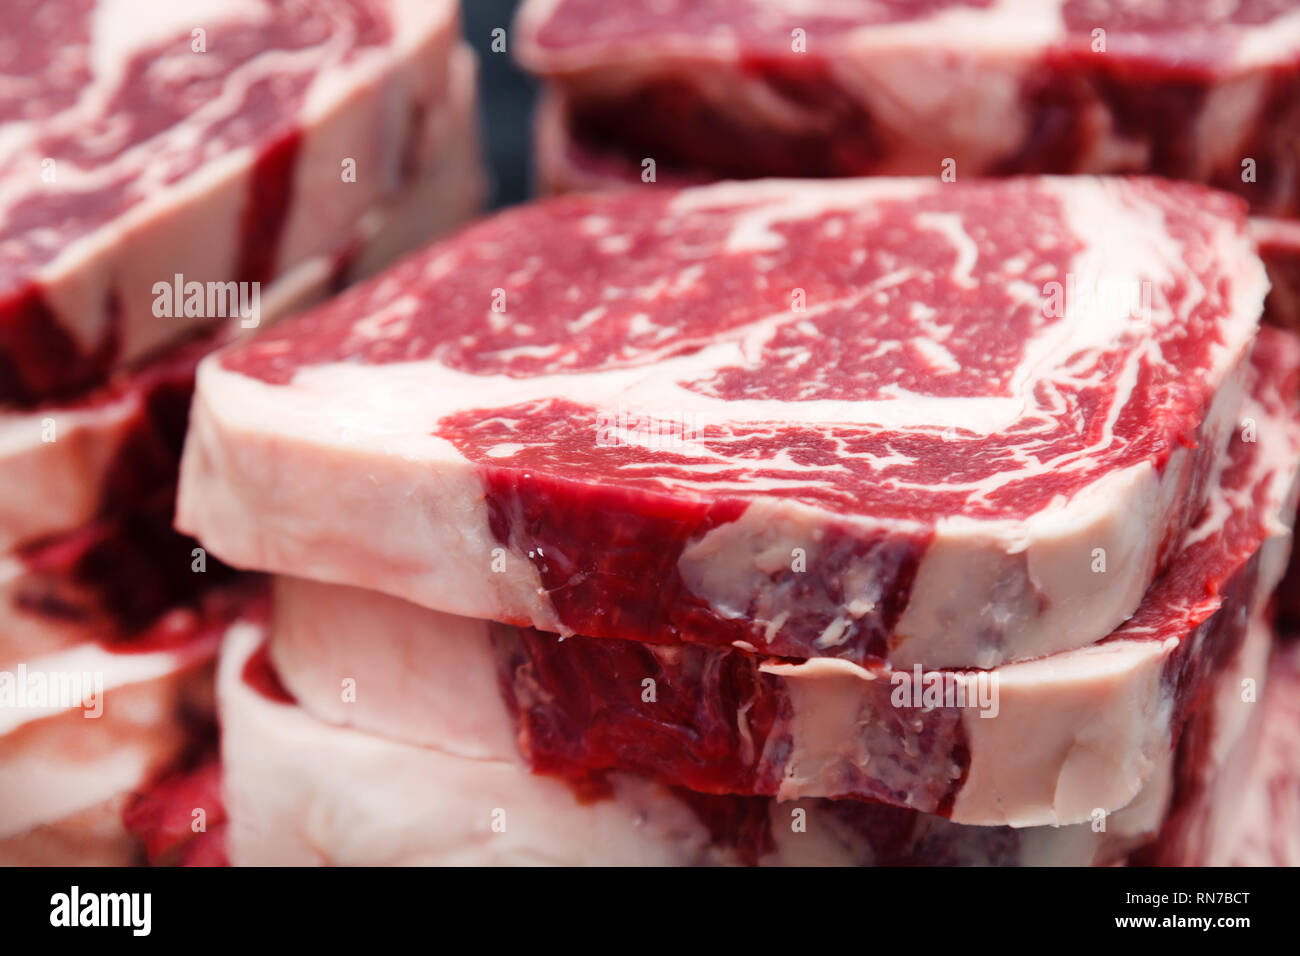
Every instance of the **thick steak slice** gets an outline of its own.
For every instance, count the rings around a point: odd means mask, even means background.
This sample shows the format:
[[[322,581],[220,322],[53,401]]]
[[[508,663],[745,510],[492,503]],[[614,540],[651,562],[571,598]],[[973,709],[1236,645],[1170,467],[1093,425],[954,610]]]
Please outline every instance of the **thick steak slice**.
[[[927,0],[910,4],[855,0],[830,6],[777,0],[637,0],[612,6],[601,0],[528,0],[518,18],[516,52],[554,88],[566,135],[591,157],[587,169],[617,163],[639,178],[646,159],[654,159],[658,176],[701,173],[713,178],[955,174],[960,178],[1017,173],[1147,173],[1199,181],[1237,192],[1260,214],[1300,216],[1300,11],[1291,0],[1211,4],[1172,0]]]
[[[132,367],[119,370],[106,385],[70,401],[23,409],[0,409],[0,555],[38,539],[70,532],[96,518],[112,515],[161,488],[175,486],[197,361],[240,330],[237,326],[185,341]],[[262,288],[261,321],[266,325],[337,292],[342,285],[371,275],[424,242],[464,223],[479,210],[486,191],[477,138],[472,55],[460,48],[453,59],[448,98],[425,122],[439,150],[418,178],[337,235],[339,247],[301,263]]]
[[[247,624],[228,633],[219,665],[218,690],[229,860],[236,865],[557,864],[599,859],[642,865],[692,863],[702,858],[709,844],[707,832],[685,805],[669,799],[667,790],[648,781],[617,781],[620,799],[591,801],[561,781],[531,775],[517,757],[510,760],[469,760],[324,724],[307,715],[280,690],[262,649],[264,630]]]
[[[207,314],[158,317],[156,284],[173,282],[267,282],[320,255],[342,253],[353,223],[421,177],[435,154],[425,120],[447,95],[448,63],[456,40],[457,8],[453,0],[325,0],[315,3],[212,4],[195,0],[21,0],[5,13],[16,27],[0,57],[0,163],[6,181],[0,206],[0,402],[29,404],[70,395],[105,381],[112,370],[220,317]],[[354,182],[344,178],[348,160],[355,162]]]
[[[258,624],[234,627],[224,645],[219,677],[227,851],[235,865],[336,864],[716,864],[1087,865],[1112,863],[1154,839],[1166,818],[1175,774],[1185,773],[1168,752],[1137,799],[1104,819],[1072,826],[1025,828],[965,826],[912,810],[860,802],[806,799],[794,803],[759,797],[713,796],[660,786],[636,775],[616,773],[565,782],[529,773],[511,748],[478,747],[454,752],[436,740],[423,747],[320,721],[295,704],[271,664]],[[434,692],[425,699],[440,706],[444,730],[481,721],[480,741],[504,736],[510,719],[495,694]],[[1228,694],[1217,694],[1189,722],[1224,735],[1244,724]],[[1235,685],[1253,662],[1266,657],[1271,631],[1258,625],[1246,642],[1251,651],[1228,662],[1215,681]],[[400,682],[378,685],[361,676],[353,709],[375,713],[411,687]],[[469,675],[470,688],[491,665]]]
[[[1286,560],[1300,472],[1300,427],[1291,412],[1300,384],[1300,343],[1282,331],[1265,330],[1254,365],[1251,397],[1204,516],[1132,618],[1099,644],[982,672],[901,672],[820,658],[804,662],[765,659],[746,650],[557,636],[437,613],[372,592],[287,578],[277,580],[270,652],[286,687],[319,718],[476,758],[508,752],[491,692],[489,639],[496,645],[502,682],[517,719],[519,746],[536,770],[573,777],[610,770],[632,771],[700,791],[800,797],[855,797],[947,815],[962,823],[1029,825],[1080,822],[1098,808],[1109,812],[1128,803],[1180,739],[1183,723],[1246,639],[1247,621],[1262,617]]]
[[[1265,330],[1258,345],[1254,382],[1217,488],[1184,546],[1129,620],[1098,644],[980,673],[867,670],[844,661],[766,662],[741,649],[658,646],[575,638],[562,641],[536,630],[497,628],[514,703],[521,716],[520,741],[538,769],[569,773],[609,768],[654,773],[668,782],[712,791],[865,798],[941,813],[963,823],[1028,825],[1079,822],[1092,810],[1122,807],[1140,788],[1153,761],[1179,741],[1181,723],[1223,663],[1238,652],[1249,619],[1265,613],[1290,551],[1300,468],[1300,428],[1294,414],[1300,377],[1300,342],[1279,330]],[[641,681],[648,676],[659,687],[655,700],[648,700]]]
[[[1189,184],[1073,177],[948,184],[918,180],[727,184],[678,192],[634,191],[552,200],[509,212],[466,230],[363,286],[201,364],[178,501],[178,525],[233,565],[382,590],[432,608],[567,634],[728,645],[744,640],[765,654],[947,666],[988,666],[1092,644],[1129,616],[1201,507],[1234,423],[1266,284],[1236,201]]]

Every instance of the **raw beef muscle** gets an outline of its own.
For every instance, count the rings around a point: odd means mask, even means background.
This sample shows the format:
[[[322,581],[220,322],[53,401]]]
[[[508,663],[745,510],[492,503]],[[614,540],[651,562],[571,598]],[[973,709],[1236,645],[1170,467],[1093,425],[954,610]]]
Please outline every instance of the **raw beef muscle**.
[[[727,184],[678,192],[643,190],[549,201],[502,214],[416,256],[372,282],[201,365],[178,502],[178,525],[232,565],[378,589],[447,612],[590,636],[751,646],[766,654],[946,666],[988,666],[1092,644],[1128,617],[1202,505],[1238,412],[1247,355],[1267,287],[1238,203],[1195,186],[1152,181],[1043,178],[962,184],[915,180]]]
[[[448,84],[447,65],[456,40],[457,9],[452,0],[325,0],[315,3],[254,2],[224,5],[168,0],[22,0],[5,14],[12,25],[0,62],[0,161],[6,182],[0,206],[0,403],[30,404],[69,396],[105,381],[112,371],[219,317],[155,317],[155,282],[188,281],[267,282],[318,256],[338,253],[352,223],[421,176],[432,154],[417,118],[437,108]],[[352,183],[341,180],[341,163],[350,156],[362,171]]]
[[[1275,640],[1243,647],[1243,656],[1255,659],[1236,676],[1219,682],[1210,718],[1191,722],[1179,739],[1169,806],[1159,837],[1136,853],[1131,861],[1143,865],[1195,865],[1207,863],[1211,845],[1236,825],[1233,819],[1241,804],[1243,791],[1267,723],[1273,722],[1263,701],[1289,692],[1285,673],[1269,657],[1275,650]],[[1268,682],[1260,684],[1255,676],[1267,670]],[[1238,738],[1237,744],[1228,746],[1233,738]]]
[[[780,0],[630,2],[613,9],[599,0],[528,0],[517,19],[518,55],[525,65],[548,80],[562,138],[588,159],[573,164],[579,168],[623,166],[623,178],[639,178],[645,158],[655,159],[657,177],[702,174],[710,178],[956,174],[959,178],[1014,173],[1148,173],[1203,182],[1238,193],[1261,215],[1300,216],[1300,12],[1290,0],[1260,0],[1222,4],[1112,0],[1001,0],[892,4],[863,0],[827,7]],[[558,154],[540,149],[544,173]]]

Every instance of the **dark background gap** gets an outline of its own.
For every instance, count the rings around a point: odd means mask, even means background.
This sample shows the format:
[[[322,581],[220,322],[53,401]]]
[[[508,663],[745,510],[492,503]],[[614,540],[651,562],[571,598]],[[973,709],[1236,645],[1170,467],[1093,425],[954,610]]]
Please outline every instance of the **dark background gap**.
[[[461,0],[465,36],[477,52],[479,63],[479,106],[480,126],[485,138],[485,153],[494,183],[489,205],[494,209],[524,201],[532,194],[531,123],[536,92],[535,83],[515,66],[511,25],[520,0]],[[498,27],[506,29],[508,50],[503,53],[491,52],[492,31]]]

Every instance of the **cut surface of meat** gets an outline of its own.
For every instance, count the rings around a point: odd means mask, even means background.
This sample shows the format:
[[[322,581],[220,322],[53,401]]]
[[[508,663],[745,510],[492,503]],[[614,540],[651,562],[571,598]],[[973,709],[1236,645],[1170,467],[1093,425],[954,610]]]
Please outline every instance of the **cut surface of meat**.
[[[194,367],[202,356],[239,330],[236,326],[184,342],[129,369],[120,370],[107,385],[73,401],[0,411],[0,555],[35,540],[71,532],[96,518],[119,513],[125,506],[175,483],[193,388]],[[262,288],[261,321],[264,325],[328,297],[343,284],[369,276],[418,245],[467,221],[480,209],[486,191],[476,130],[473,56],[462,48],[454,58],[448,100],[424,121],[438,151],[419,178],[338,235],[340,248],[303,262]]]
[[[1256,240],[1270,280],[1270,290],[1265,302],[1263,321],[1295,331],[1300,331],[1300,220],[1252,219],[1251,230]],[[1300,630],[1300,554],[1293,553],[1291,565],[1278,591],[1277,598],[1279,627],[1291,631]]]
[[[725,645],[744,640],[766,654],[984,667],[1091,644],[1128,617],[1202,505],[1235,419],[1266,282],[1234,201],[1195,186],[1152,181],[1034,178],[970,184],[909,180],[729,184],[679,192],[643,191],[554,200],[507,213],[471,228],[350,293],[201,364],[178,501],[177,525],[233,565],[382,590],[435,609],[569,634]]]
[[[158,316],[159,282],[262,283],[322,254],[337,253],[350,224],[421,176],[431,157],[424,120],[446,96],[448,62],[456,41],[457,7],[451,0],[329,0],[312,4],[252,0],[236,6],[166,0],[22,0],[10,18],[23,27],[0,60],[0,161],[7,181],[0,207],[0,402],[26,404],[68,396],[105,381],[110,373],[190,331],[228,316],[187,308],[178,316]],[[351,160],[359,172],[349,180],[343,173]]]
[[[571,130],[563,95],[556,90],[543,88],[533,118],[533,159],[534,175],[539,193],[543,195],[598,191],[652,183],[677,188],[706,184],[715,178],[705,173],[655,169],[653,179],[640,166],[629,163],[625,157],[584,145],[576,140]]]
[[[179,764],[161,779],[151,780],[156,768],[138,784],[98,805],[0,840],[0,866],[117,866],[142,865],[225,866],[224,809],[220,799],[220,768],[215,756],[215,723],[208,732],[198,731],[182,747]],[[204,712],[196,715],[194,706],[188,706],[187,729],[194,731],[188,718],[216,719],[204,700]],[[192,747],[203,753],[206,746],[207,758],[195,764],[189,752]],[[211,672],[205,672],[204,682],[211,682]]]
[[[1238,193],[1261,215],[1300,215],[1300,146],[1293,133],[1300,121],[1300,13],[1289,0],[1226,4],[1108,0],[985,0],[892,4],[863,0],[821,10],[785,0],[631,2],[612,9],[598,0],[529,0],[518,18],[516,52],[523,63],[554,86],[566,132],[599,167],[619,162],[636,177],[650,158],[661,176],[702,173],[711,178],[949,174],[966,177],[1020,173],[1148,173],[1203,182]]]
[[[1113,863],[1153,839],[1165,817],[1174,771],[1171,752],[1152,773],[1141,795],[1096,827],[1096,819],[1075,826],[1025,828],[965,826],[912,810],[847,800],[780,801],[768,798],[706,795],[656,785],[636,775],[617,773],[566,783],[529,773],[513,750],[434,737],[463,731],[473,710],[482,728],[510,726],[510,717],[496,695],[427,694],[429,722],[406,727],[426,736],[426,746],[399,742],[318,720],[296,704],[280,680],[263,645],[264,633],[257,625],[239,625],[226,637],[220,670],[224,788],[229,806],[228,837],[231,861],[237,864],[530,863],[619,865],[700,863],[954,865],[1088,865]],[[397,695],[381,680],[403,665],[357,647],[354,704],[362,724],[391,707]],[[489,678],[491,662],[472,663],[464,656],[462,636],[424,635],[424,645],[407,647],[407,666],[443,653],[466,664],[469,682]],[[1221,712],[1227,694],[1212,698],[1217,732],[1239,728],[1241,721]],[[1222,685],[1239,680],[1247,660],[1232,660],[1215,679]],[[1258,626],[1249,643],[1266,649],[1272,634]],[[1194,726],[1212,716],[1201,709],[1191,718]],[[480,741],[501,736],[497,728],[480,735]]]

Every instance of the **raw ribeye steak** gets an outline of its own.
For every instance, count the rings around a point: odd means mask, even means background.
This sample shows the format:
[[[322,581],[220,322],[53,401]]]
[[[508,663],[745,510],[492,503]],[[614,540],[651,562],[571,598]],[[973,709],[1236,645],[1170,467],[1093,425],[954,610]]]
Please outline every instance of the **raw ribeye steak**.
[[[236,865],[523,864],[609,865],[754,863],[771,865],[1084,865],[1115,863],[1152,840],[1179,809],[1173,789],[1175,779],[1216,776],[1222,754],[1242,749],[1242,713],[1254,709],[1239,698],[1242,676],[1260,680],[1272,632],[1263,625],[1248,640],[1256,652],[1213,675],[1214,690],[1188,724],[1214,744],[1213,750],[1162,760],[1137,798],[1104,820],[1059,827],[967,826],[915,810],[851,800],[798,800],[707,794],[663,786],[636,774],[614,773],[565,781],[529,773],[509,742],[511,719],[497,694],[421,693],[431,675],[411,672],[356,643],[332,663],[351,657],[362,669],[349,671],[359,696],[330,719],[318,720],[307,705],[295,706],[263,646],[261,628],[251,623],[233,628],[223,648],[219,685],[229,857]],[[501,738],[505,747],[465,751],[468,736],[432,738],[414,746],[410,732],[398,739],[344,727],[360,711],[383,713],[409,692],[422,699],[426,716],[439,715],[443,730],[459,725],[481,740]],[[404,648],[424,662],[431,643],[456,661],[460,635],[428,634]],[[491,676],[490,662],[469,672],[471,683]],[[334,681],[327,694],[337,702],[339,685]]]
[[[1093,643],[1127,618],[1200,509],[1237,415],[1266,283],[1238,200],[1189,184],[1076,177],[942,184],[934,180],[776,181],[562,198],[511,211],[467,230],[356,290],[201,363],[182,472],[177,524],[232,565],[378,589],[438,610],[594,637],[749,645],[769,654],[982,667]]]
[[[117,514],[160,489],[175,484],[197,362],[206,353],[247,330],[229,325],[182,341],[115,371],[106,384],[68,399],[24,408],[0,408],[0,554],[44,538],[70,533],[94,519]],[[453,59],[448,101],[425,121],[439,152],[418,178],[356,222],[349,222],[335,237],[341,249],[304,261],[262,288],[259,318],[264,325],[322,300],[346,284],[373,274],[406,252],[466,221],[479,209],[484,190],[475,125],[473,58],[462,48]]]
[[[453,0],[344,0],[218,3],[203,0],[21,0],[6,7],[7,35],[0,54],[0,313],[0,402],[28,403],[69,395],[105,380],[110,371],[205,323],[229,317],[229,303],[219,309],[184,307],[183,314],[159,317],[157,283],[263,283],[320,254],[343,255],[357,220],[422,176],[433,155],[426,122],[445,96],[458,11]]]
[[[1292,0],[1198,3],[1187,0],[850,0],[832,5],[775,0],[643,0],[612,5],[600,0],[529,0],[518,18],[516,51],[524,64],[547,79],[560,132],[539,150],[543,172],[562,170],[553,147],[564,141],[589,158],[566,164],[575,170],[616,163],[639,179],[651,158],[659,175],[702,172],[715,179],[773,176],[932,175],[953,171],[959,178],[1014,173],[1148,173],[1203,182],[1236,192],[1263,215],[1300,215],[1300,10]]]

